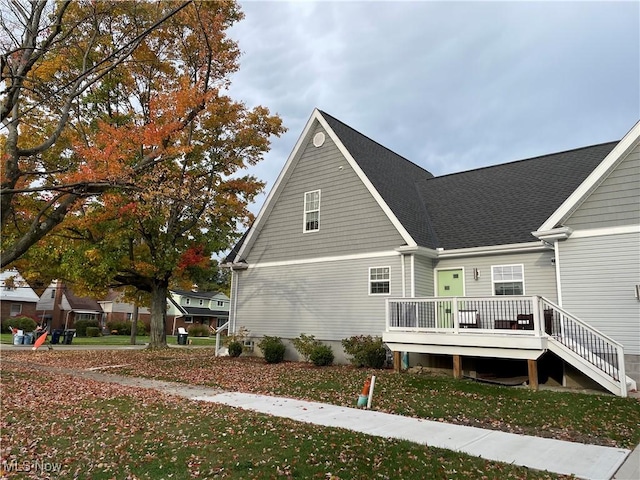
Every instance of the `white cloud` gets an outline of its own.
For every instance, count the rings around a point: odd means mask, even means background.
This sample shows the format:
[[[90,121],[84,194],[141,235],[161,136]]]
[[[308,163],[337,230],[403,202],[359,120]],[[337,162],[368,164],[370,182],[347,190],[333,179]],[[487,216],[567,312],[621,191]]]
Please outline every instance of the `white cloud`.
[[[314,107],[319,107],[363,133],[438,175],[619,139],[640,118],[640,5],[636,2],[287,2],[240,2],[247,17],[232,30],[242,49],[241,70],[235,75],[231,94],[251,105],[264,105],[281,115],[289,131],[274,142],[272,151],[251,171],[272,186]]]

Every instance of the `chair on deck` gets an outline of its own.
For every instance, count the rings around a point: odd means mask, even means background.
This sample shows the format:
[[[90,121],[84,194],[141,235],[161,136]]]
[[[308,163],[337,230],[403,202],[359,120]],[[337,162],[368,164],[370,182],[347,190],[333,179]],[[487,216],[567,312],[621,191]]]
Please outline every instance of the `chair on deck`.
[[[519,330],[534,330],[534,325],[533,314],[517,314],[517,327],[515,327]]]
[[[479,315],[477,310],[458,310],[458,316],[460,328],[479,328],[478,321],[479,323]]]

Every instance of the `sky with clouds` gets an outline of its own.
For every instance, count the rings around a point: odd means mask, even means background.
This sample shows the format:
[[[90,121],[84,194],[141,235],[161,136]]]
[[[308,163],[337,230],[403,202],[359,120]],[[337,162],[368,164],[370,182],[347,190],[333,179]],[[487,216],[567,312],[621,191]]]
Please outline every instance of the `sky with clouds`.
[[[288,132],[273,141],[272,150],[251,172],[267,183],[267,192],[274,183],[311,114],[316,106],[437,176],[620,139],[640,119],[640,1],[617,2],[430,2],[367,1],[353,2],[271,2],[239,0],[246,17],[229,32],[243,52],[240,71],[233,76],[232,96],[250,106],[263,105],[281,116]],[[257,214],[264,200],[263,194],[251,209]]]

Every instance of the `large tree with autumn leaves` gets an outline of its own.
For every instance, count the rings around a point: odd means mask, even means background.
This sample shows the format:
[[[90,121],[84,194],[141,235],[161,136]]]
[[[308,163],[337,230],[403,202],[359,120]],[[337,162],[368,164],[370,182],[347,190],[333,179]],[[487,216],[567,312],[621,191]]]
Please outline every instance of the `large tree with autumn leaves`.
[[[225,35],[228,28],[243,17],[237,4],[231,1],[186,3],[137,1],[123,2],[12,2],[2,10],[1,27],[11,33],[1,61],[5,95],[0,111],[2,118],[2,265],[19,264],[33,272],[35,265],[56,264],[59,276],[82,278],[89,283],[130,285],[152,294],[152,346],[165,346],[164,325],[167,292],[171,279],[188,276],[190,270],[204,267],[213,252],[225,250],[236,237],[237,227],[252,220],[247,205],[263,186],[255,177],[239,176],[239,170],[260,160],[269,147],[269,138],[284,131],[279,118],[261,106],[250,110],[226,94],[231,74],[238,69],[239,47]]]

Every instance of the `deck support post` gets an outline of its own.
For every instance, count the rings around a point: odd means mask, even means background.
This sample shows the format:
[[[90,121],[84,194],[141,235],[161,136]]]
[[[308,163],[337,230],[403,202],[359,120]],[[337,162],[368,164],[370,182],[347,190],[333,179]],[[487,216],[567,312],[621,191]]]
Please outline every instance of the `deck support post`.
[[[528,369],[529,385],[531,390],[538,391],[538,377],[537,360],[528,359]]]
[[[401,371],[401,352],[399,351],[394,351],[393,354],[393,369],[395,373],[400,373]]]
[[[453,375],[455,379],[460,379],[462,376],[462,357],[459,355],[453,355]]]

